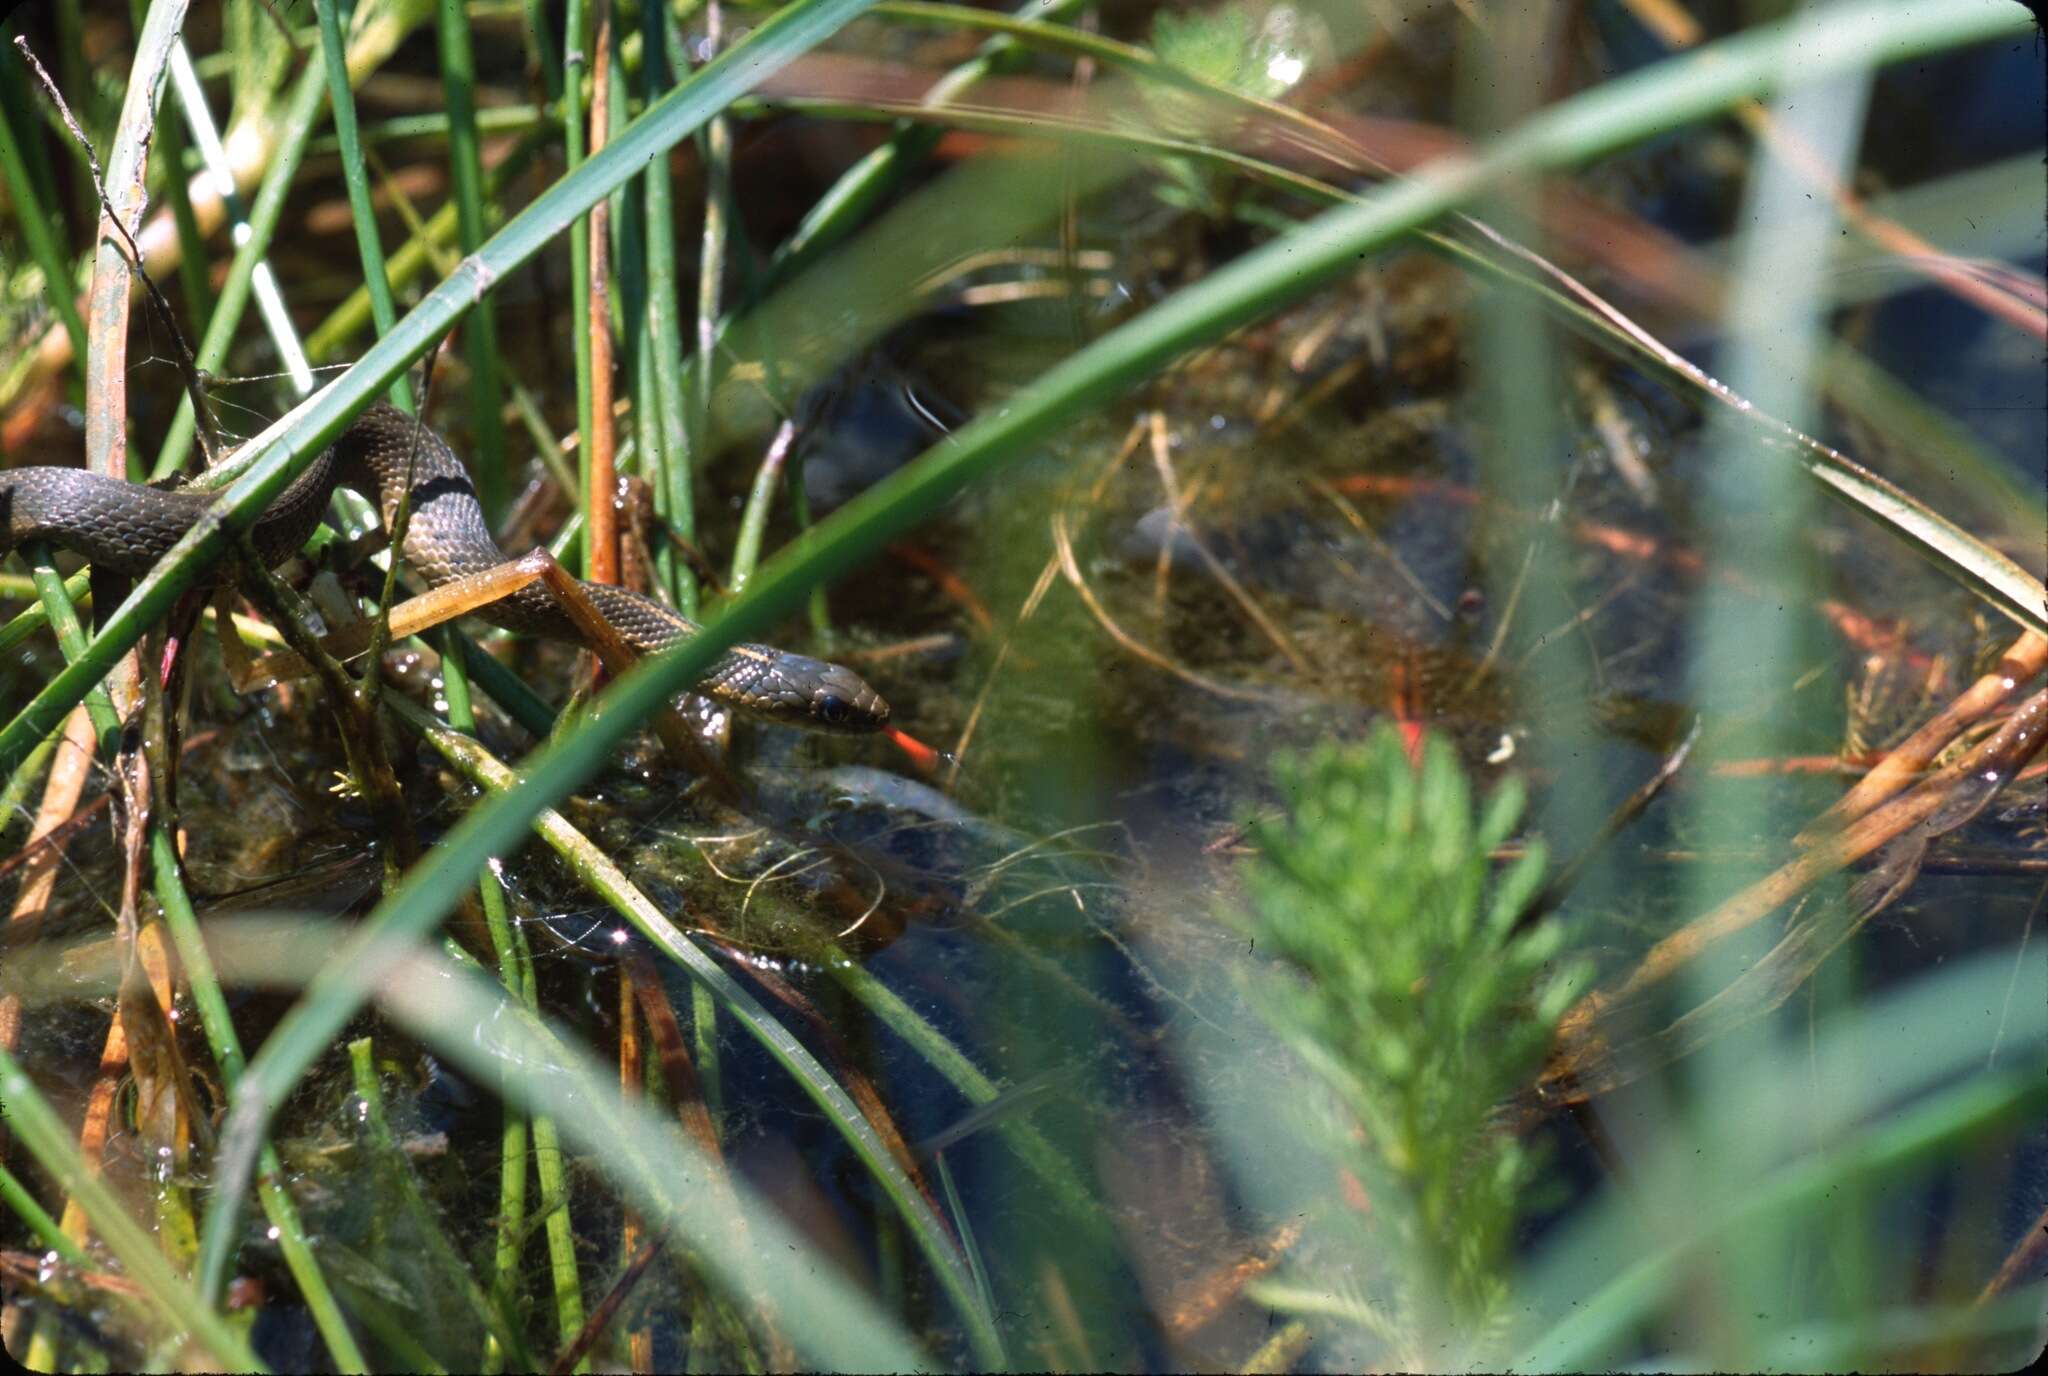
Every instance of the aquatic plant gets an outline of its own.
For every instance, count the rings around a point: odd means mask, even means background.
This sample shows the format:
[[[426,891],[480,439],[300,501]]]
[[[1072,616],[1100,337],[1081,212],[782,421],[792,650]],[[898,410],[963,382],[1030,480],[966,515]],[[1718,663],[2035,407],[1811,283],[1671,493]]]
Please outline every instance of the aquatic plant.
[[[1353,1259],[1368,1291],[1386,1287],[1385,1319],[1409,1353],[1449,1355],[1464,1366],[1496,1327],[1509,1286],[1511,1232],[1537,1177],[1540,1155],[1498,1118],[1502,1106],[1532,1078],[1550,1046],[1555,1024],[1583,985],[1584,965],[1567,959],[1564,927],[1555,920],[1521,925],[1544,880],[1545,858],[1540,842],[1496,870],[1494,852],[1514,834],[1526,801],[1520,780],[1512,775],[1475,811],[1467,774],[1444,739],[1427,735],[1413,764],[1400,732],[1384,723],[1364,743],[1324,746],[1273,763],[1280,815],[1252,821],[1248,837],[1258,853],[1243,866],[1248,905],[1237,920],[1261,956],[1282,968],[1254,977],[1253,1001],[1337,1104],[1324,1123],[1324,1151],[1363,1188],[1350,1206],[1371,1214],[1370,1247]],[[1460,1334],[1469,1347],[1445,1349]]]

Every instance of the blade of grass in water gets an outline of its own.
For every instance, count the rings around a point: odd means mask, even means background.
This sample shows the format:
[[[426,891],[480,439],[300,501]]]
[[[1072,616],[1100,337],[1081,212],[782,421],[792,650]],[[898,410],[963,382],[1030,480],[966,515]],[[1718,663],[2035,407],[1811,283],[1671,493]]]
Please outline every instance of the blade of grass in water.
[[[507,1098],[500,1138],[500,1187],[490,1301],[497,1307],[509,1306],[518,1278],[520,1245],[525,1229],[527,1166],[527,1143],[536,1126]],[[488,867],[478,875],[477,888],[501,984],[509,996],[535,1012],[538,1006],[529,957],[511,922],[502,885],[495,871]],[[474,737],[475,723],[465,660],[466,648],[451,628],[443,628],[442,643],[448,716],[455,729]],[[558,1294],[558,1322],[582,1305],[572,1245],[551,1257],[551,1273],[566,1280],[563,1292]],[[494,1339],[484,1354],[483,1368],[491,1372],[502,1370],[509,1357],[506,1348]],[[541,1127],[541,1137],[552,1136],[552,1124]],[[574,1294],[573,1306],[565,1297]]]
[[[441,1282],[452,1286],[483,1330],[518,1369],[536,1369],[536,1363],[515,1328],[486,1295],[464,1259],[440,1225],[390,1127],[375,1067],[373,1040],[366,1037],[350,1042],[348,1049],[356,1098],[362,1107],[361,1124],[371,1146],[371,1168],[413,1221],[413,1233],[423,1240],[432,1274]]]
[[[0,1200],[31,1232],[45,1249],[55,1253],[62,1262],[80,1270],[91,1270],[94,1264],[80,1246],[62,1228],[58,1221],[47,1212],[19,1179],[0,1161]]]
[[[2048,956],[2036,949],[1995,951],[1946,967],[1859,1006],[1840,1009],[1810,1034],[1802,1030],[1777,1043],[1749,1067],[1741,1113],[1754,1122],[1762,1105],[1800,1116],[1810,1143],[1838,1143],[1863,1123],[1880,1122],[1853,1151],[1863,1157],[1870,1142],[1896,1132],[1908,1117],[1881,1118],[1890,1106],[1932,1104],[1937,1091],[1980,1074],[1991,1050],[2002,1045],[2018,1058],[2048,1040],[2048,1004],[2008,998],[2012,988],[2039,988],[2048,978]],[[1675,1244],[1656,1217],[1644,1218],[1633,1200],[1612,1197],[1568,1223],[1543,1245],[1517,1289],[1527,1307],[1526,1333],[1508,1349],[1542,1359],[1553,1370],[1601,1364],[1595,1354],[1628,1337],[1666,1289],[1671,1253],[1711,1238],[1731,1211],[1751,1210],[1760,1194],[1753,1179],[1695,1189],[1691,1136],[1671,1137],[1660,1155],[1639,1162],[1636,1175],[1652,1198],[1658,1181],[1683,1183],[1685,1233]],[[1829,1148],[1764,1163],[1771,1185],[1804,1200],[1843,1188],[1849,1155]],[[1987,1083],[2000,1097],[2007,1087],[1994,1078],[1960,1088],[1970,1104]],[[1603,1295],[1598,1312],[1586,1310],[1587,1296]]]
[[[184,882],[170,836],[161,821],[151,819],[149,835],[155,890],[224,1087],[231,1092],[245,1066],[245,1057]],[[368,1367],[320,1266],[296,1205],[283,1182],[288,1178],[274,1147],[266,1143],[258,1162],[257,1195],[287,1266],[338,1371],[365,1372]]]
[[[2016,1126],[2048,1107],[2048,1093],[2037,1077],[2008,1072],[1979,1078],[1942,1091],[1831,1155],[1800,1163],[1762,1179],[1725,1208],[1695,1215],[1704,1221],[1696,1231],[1667,1244],[1600,1289],[1578,1297],[1571,1316],[1523,1351],[1516,1367],[1532,1371],[1574,1371],[1602,1368],[1616,1353],[1627,1352],[1645,1316],[1679,1285],[1687,1259],[1749,1226],[1824,1199],[1850,1180],[1890,1178],[1923,1162],[1938,1149],[1968,1143],[2009,1125]]]

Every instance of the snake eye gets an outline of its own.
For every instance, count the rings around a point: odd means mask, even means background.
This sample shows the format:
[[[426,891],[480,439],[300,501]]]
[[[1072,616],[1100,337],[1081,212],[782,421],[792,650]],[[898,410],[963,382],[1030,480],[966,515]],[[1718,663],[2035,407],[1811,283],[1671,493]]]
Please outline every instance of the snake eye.
[[[852,706],[843,698],[834,693],[826,692],[819,698],[816,709],[818,718],[826,725],[835,727],[847,725],[853,717]]]

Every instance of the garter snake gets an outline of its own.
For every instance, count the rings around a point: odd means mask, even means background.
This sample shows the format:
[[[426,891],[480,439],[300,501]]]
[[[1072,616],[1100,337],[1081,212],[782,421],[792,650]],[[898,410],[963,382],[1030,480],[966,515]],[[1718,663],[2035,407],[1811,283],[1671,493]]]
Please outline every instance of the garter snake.
[[[337,482],[376,498],[389,530],[410,476],[410,515],[401,552],[406,563],[434,586],[504,564],[465,468],[442,437],[386,402],[370,407],[268,507],[250,533],[260,557],[274,565],[296,552],[318,523]],[[218,494],[131,484],[71,467],[26,467],[0,472],[0,552],[38,538],[75,552],[94,563],[131,576],[145,573],[208,509]],[[879,730],[888,722],[889,705],[857,675],[844,667],[763,645],[741,644],[719,657],[694,685],[694,690],[750,717],[822,731],[853,733]],[[697,632],[698,626],[655,600],[617,586],[583,583],[594,605],[627,641],[644,653],[656,653]],[[543,586],[534,583],[473,613],[507,629],[551,639],[581,642],[572,620]]]

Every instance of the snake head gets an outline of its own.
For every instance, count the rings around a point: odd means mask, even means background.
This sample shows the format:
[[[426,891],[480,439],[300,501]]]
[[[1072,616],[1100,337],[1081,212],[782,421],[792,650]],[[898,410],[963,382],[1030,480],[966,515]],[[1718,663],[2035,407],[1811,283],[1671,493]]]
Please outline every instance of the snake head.
[[[716,697],[754,719],[807,729],[844,734],[862,734],[881,730],[889,720],[890,710],[887,702],[854,672],[838,665],[767,647],[746,645],[736,647],[725,663],[726,672],[716,675]]]
[[[815,671],[809,693],[807,722],[812,728],[841,733],[867,733],[880,730],[888,724],[890,707],[879,694],[856,674],[840,665],[814,661]]]

